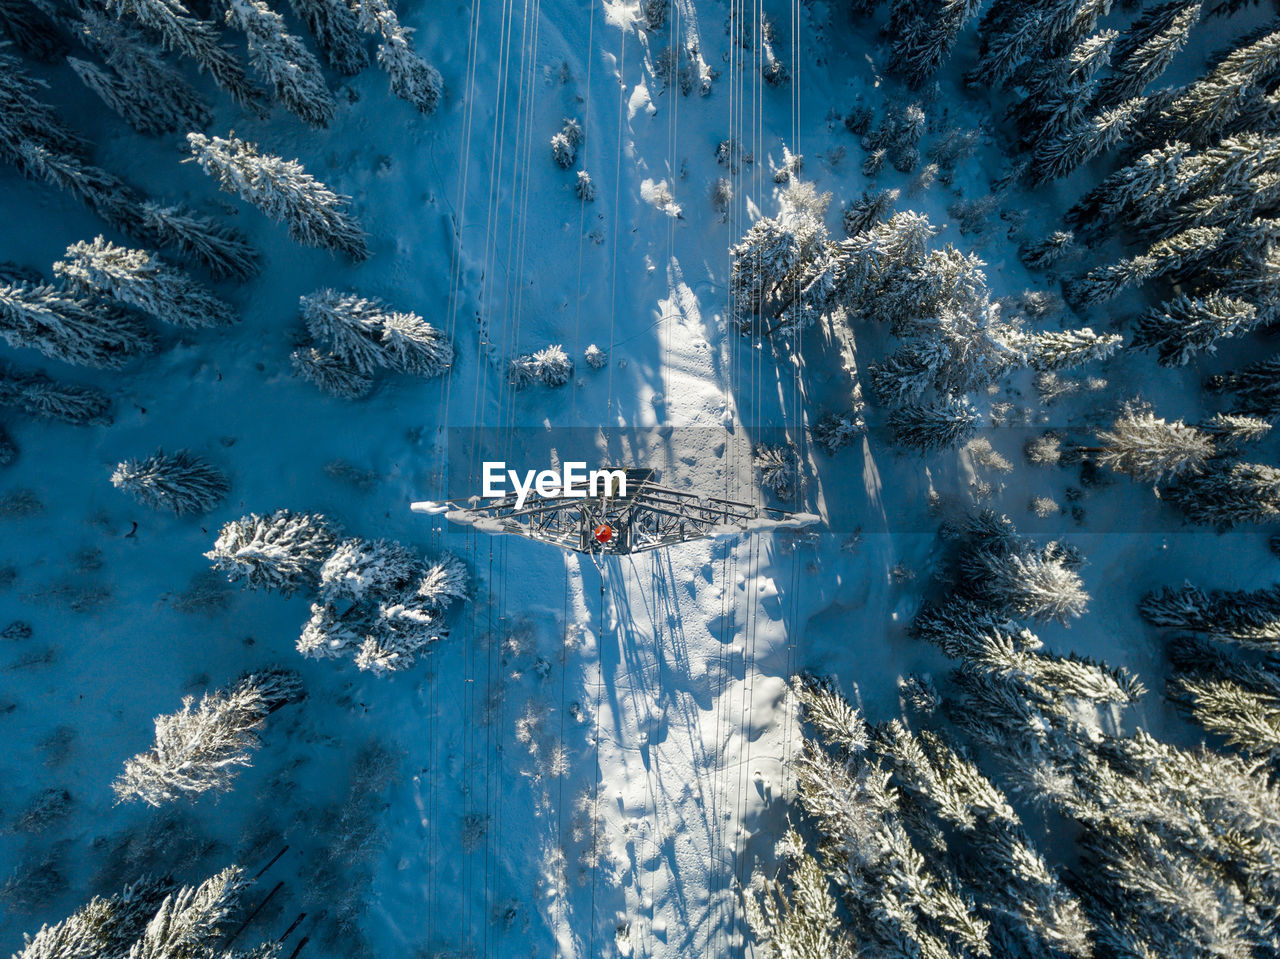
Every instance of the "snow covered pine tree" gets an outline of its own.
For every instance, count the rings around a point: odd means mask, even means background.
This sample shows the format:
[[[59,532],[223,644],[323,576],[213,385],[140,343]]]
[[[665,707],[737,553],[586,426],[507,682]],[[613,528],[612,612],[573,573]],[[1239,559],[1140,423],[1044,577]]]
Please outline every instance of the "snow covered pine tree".
[[[171,510],[177,515],[208,512],[224,499],[231,485],[223,472],[185,450],[167,456],[162,450],[142,460],[126,460],[117,466],[111,477],[113,486],[132,495],[138,502],[158,510]]]
[[[286,223],[291,237],[300,244],[340,252],[358,263],[369,256],[366,235],[349,211],[350,198],[335,193],[309,175],[298,161],[261,153],[255,145],[236,138],[207,137],[198,133],[188,133],[187,138],[193,158],[227,192],[234,193],[253,205],[274,221]]]
[[[185,697],[181,712],[155,718],[155,742],[151,750],[127,760],[122,775],[112,784],[119,801],[140,800],[155,807],[183,797],[191,798],[210,790],[224,791],[230,789],[238,767],[250,766],[250,750],[259,746],[257,732],[271,713],[291,702],[301,699],[303,694],[300,678],[293,672],[276,669],[247,674],[230,687],[205,694],[197,706],[193,697]]]

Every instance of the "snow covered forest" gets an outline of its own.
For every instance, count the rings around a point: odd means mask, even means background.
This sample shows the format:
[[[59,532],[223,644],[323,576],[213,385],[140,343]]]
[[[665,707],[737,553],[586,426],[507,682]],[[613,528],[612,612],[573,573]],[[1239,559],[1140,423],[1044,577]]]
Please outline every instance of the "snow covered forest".
[[[18,959],[245,957],[987,957],[1264,959],[1280,949],[1280,342],[1280,5],[1273,0],[623,0],[425,3],[358,0],[0,0],[0,733],[0,948]],[[570,460],[650,468],[676,490],[817,515],[821,521],[626,555],[590,556],[410,512],[410,502],[478,496],[482,461],[542,470]]]

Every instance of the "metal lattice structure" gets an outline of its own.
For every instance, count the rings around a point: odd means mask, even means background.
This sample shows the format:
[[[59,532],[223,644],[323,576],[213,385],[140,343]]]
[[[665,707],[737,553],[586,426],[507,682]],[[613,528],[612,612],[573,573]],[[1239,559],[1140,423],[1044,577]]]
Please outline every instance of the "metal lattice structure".
[[[626,495],[615,495],[605,492],[593,497],[541,496],[531,491],[521,507],[513,494],[481,504],[477,497],[469,508],[453,504],[416,503],[411,507],[418,512],[443,513],[448,520],[490,533],[516,535],[579,552],[597,554],[631,554],[704,538],[739,534],[760,529],[807,526],[819,521],[817,516],[690,493],[658,485],[653,469],[626,468]],[[602,542],[596,533],[607,527],[609,538]]]

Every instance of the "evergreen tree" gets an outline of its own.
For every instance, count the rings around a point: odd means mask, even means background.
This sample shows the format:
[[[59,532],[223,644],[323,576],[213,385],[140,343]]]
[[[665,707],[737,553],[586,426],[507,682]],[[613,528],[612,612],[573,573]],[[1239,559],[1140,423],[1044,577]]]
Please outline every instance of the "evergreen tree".
[[[1177,175],[1191,147],[1185,142],[1177,141],[1145,154],[1132,163],[1110,175],[1065,213],[1064,219],[1076,230],[1095,233],[1110,224],[1129,221],[1136,210],[1150,208],[1163,199],[1180,179]]]
[[[247,36],[250,64],[273,90],[277,99],[290,111],[314,127],[327,127],[334,115],[335,103],[325,84],[319,63],[299,39],[286,31],[283,18],[260,0],[227,0],[227,22]]]
[[[573,361],[558,343],[530,353],[517,356],[509,362],[507,373],[509,383],[516,389],[522,389],[535,383],[541,383],[552,388],[564,386],[572,379],[574,368]]]
[[[369,57],[364,47],[355,15],[347,5],[339,0],[290,0],[290,6],[297,17],[304,22],[315,37],[330,66],[339,73],[346,75],[357,74],[369,64]]]
[[[215,467],[184,449],[168,456],[161,450],[143,460],[126,460],[117,466],[111,477],[114,486],[133,496],[138,502],[157,510],[170,509],[176,514],[209,512],[224,499],[230,487],[227,476]]]
[[[223,526],[212,550],[203,555],[213,561],[213,568],[225,572],[231,582],[241,581],[248,588],[279,589],[288,596],[302,586],[312,586],[318,582],[319,569],[337,541],[335,532],[326,518],[319,514],[293,512],[283,508],[267,516],[250,514]]]
[[[468,594],[466,567],[456,557],[446,554],[434,563],[423,564],[413,553],[396,542],[353,539],[343,542],[324,564],[321,574],[321,597],[311,608],[311,616],[296,645],[300,653],[310,658],[352,657],[358,668],[382,675],[407,668],[415,662],[417,652],[446,636],[445,611],[455,600],[465,600]]]
[[[1115,353],[1123,343],[1123,337],[1117,334],[1097,334],[1087,327],[1082,329],[1040,333],[1029,336],[1026,348],[1028,352],[1030,366],[1037,371],[1058,371],[1081,365],[1088,362],[1105,360]]]
[[[1068,296],[1078,305],[1089,305],[1113,298],[1126,288],[1166,274],[1184,275],[1205,261],[1229,240],[1228,231],[1220,227],[1197,227],[1156,242],[1143,254],[1123,259],[1115,264],[1095,268],[1067,287]]]
[[[1220,383],[1213,384],[1236,395],[1239,412],[1267,418],[1280,417],[1280,355],[1248,366],[1224,376]]]
[[[1098,434],[1103,445],[1096,458],[1099,464],[1145,482],[1156,483],[1200,472],[1217,452],[1212,436],[1180,421],[1168,422],[1146,409],[1131,406],[1118,418],[1110,430]]]
[[[427,377],[443,375],[453,362],[453,348],[442,334],[416,314],[395,312],[380,301],[325,289],[301,298],[300,311],[312,337],[327,345],[331,355],[365,378],[379,367]]]
[[[1185,513],[1193,522],[1225,528],[1247,522],[1270,522],[1280,518],[1280,469],[1267,465],[1233,462],[1217,462],[1211,470],[1185,477],[1164,495]]]
[[[1153,626],[1199,632],[1211,638],[1246,645],[1254,645],[1273,652],[1280,643],[1280,586],[1251,591],[1209,591],[1187,584],[1179,588],[1164,587],[1144,596],[1138,607],[1143,619]]]
[[[869,229],[874,225],[887,219],[900,194],[899,189],[884,189],[873,191],[864,191],[860,198],[850,203],[843,215],[843,224],[846,234],[852,237]]]
[[[569,169],[577,162],[577,151],[584,138],[584,134],[580,123],[574,118],[564,118],[561,130],[552,136],[550,141],[553,157],[561,169]]]
[[[51,926],[46,924],[33,936],[24,934],[24,947],[13,959],[92,959],[96,957],[130,956],[130,945],[143,934],[153,916],[174,886],[173,880],[167,877],[159,879],[144,879],[125,887],[121,892],[106,898],[96,896],[69,917]]]
[[[795,333],[825,311],[833,309],[842,292],[841,253],[831,244],[823,218],[831,195],[817,193],[811,184],[792,177],[781,194],[779,215],[758,219],[739,242],[731,248],[730,304],[740,329],[747,332],[758,317],[763,323],[762,335]]]
[[[95,388],[57,384],[42,373],[23,373],[3,365],[0,369],[0,404],[16,408],[33,415],[74,425],[108,425],[112,422],[110,397]]]
[[[1202,5],[1200,0],[1171,0],[1145,11],[1119,39],[1112,55],[1112,69],[1109,77],[1100,84],[1097,101],[1101,105],[1115,104],[1141,95],[1150,83],[1162,75],[1178,52],[1186,45],[1192,29],[1199,20]]]
[[[184,796],[191,798],[210,790],[223,791],[230,789],[238,767],[250,766],[250,751],[259,745],[257,733],[270,713],[303,696],[298,674],[280,669],[248,674],[232,686],[203,696],[197,707],[193,696],[184,698],[182,711],[155,718],[155,742],[151,750],[127,760],[123,774],[112,784],[119,801],[141,800],[151,806],[159,806]]]
[[[793,762],[800,804],[816,827],[825,872],[839,878],[839,888],[856,943],[862,952],[888,955],[985,956],[992,952],[988,939],[989,923],[979,916],[977,908],[944,858],[946,841],[938,832],[929,837],[929,858],[921,854],[907,827],[909,814],[896,790],[890,786],[890,774],[866,752],[868,735],[861,717],[829,689],[817,683],[798,681],[793,685],[805,718],[816,730]]]
[[[960,555],[959,568],[964,577],[967,593],[1000,615],[1064,621],[1082,615],[1089,600],[1078,571],[1084,560],[1077,551],[1055,540],[1041,546],[1019,536],[1007,518],[984,512],[970,525],[968,538]]]
[[[1214,437],[1226,449],[1242,443],[1257,441],[1266,437],[1272,427],[1267,421],[1258,418],[1235,414],[1219,413],[1200,424],[1200,428]]]
[[[334,193],[307,173],[299,162],[259,152],[257,146],[238,139],[209,138],[196,132],[186,136],[194,158],[205,172],[214,177],[223,191],[235,193],[276,222],[286,222],[291,236],[297,243],[342,252],[355,262],[368,257],[367,237],[348,210],[350,198]]]
[[[78,242],[67,248],[66,259],[53,263],[53,272],[77,293],[107,296],[173,325],[192,328],[230,325],[238,319],[231,307],[182,272],[159,261],[155,255],[144,250],[119,247],[98,236],[93,242]]]
[[[1160,365],[1168,367],[1183,366],[1198,352],[1215,352],[1217,340],[1242,334],[1256,327],[1260,319],[1257,307],[1238,298],[1211,293],[1201,297],[1180,293],[1173,299],[1150,311],[1139,320],[1133,341],[1134,347],[1156,351]]]
[[[1039,139],[1031,159],[1030,172],[1033,183],[1040,183],[1065,176],[1083,163],[1109,149],[1128,133],[1141,118],[1144,106],[1141,99],[1133,98],[1115,106],[1101,110],[1097,115],[1070,122],[1056,136]]]
[[[904,406],[891,412],[888,420],[894,442],[902,446],[925,453],[960,445],[973,436],[981,417],[965,399],[948,397],[934,403]]]
[[[214,275],[221,278],[248,279],[260,271],[257,251],[235,231],[218,223],[210,218],[197,215],[180,207],[163,207],[158,204],[149,202],[141,204],[141,221],[143,229],[154,237],[161,246],[176,248],[186,257],[200,263]]]
[[[1049,268],[1074,250],[1074,234],[1069,231],[1055,231],[1042,240],[1022,244],[1019,248],[1019,257],[1028,268],[1037,270]]]
[[[333,354],[313,347],[297,349],[290,355],[294,373],[330,395],[345,399],[359,399],[369,394],[374,386],[372,373],[361,372],[357,367]]]
[[[265,943],[247,951],[226,952],[221,943],[227,931],[221,925],[237,907],[243,891],[251,884],[239,867],[232,866],[202,881],[199,885],[176,887],[172,878],[144,879],[107,898],[96,897],[68,918],[52,926],[44,925],[35,936],[24,936],[24,948],[13,959],[208,959],[216,956],[225,959],[265,959],[278,953],[278,943]]]
[[[377,54],[377,60],[388,76],[392,92],[427,114],[434,113],[443,94],[443,79],[438,71],[414,51],[410,37],[411,31],[401,26],[389,0],[352,0],[361,29],[382,39]]]
[[[133,316],[47,285],[18,284],[0,287],[0,337],[12,346],[36,349],[45,355],[71,364],[105,368],[121,368],[132,358],[152,351],[156,345],[153,337]]]
[[[180,0],[104,0],[106,6],[117,18],[135,21],[147,32],[159,37],[165,49],[177,52],[195,62],[201,71],[206,72],[246,110],[265,117],[261,92],[251,84],[238,60],[221,43],[221,32],[214,23],[195,18]]]
[[[814,442],[829,455],[834,455],[840,449],[854,442],[856,438],[866,433],[866,422],[860,411],[863,405],[860,401],[854,410],[843,413],[829,412],[820,417],[811,432]],[[861,398],[859,393],[856,399]]]
[[[1280,756],[1280,697],[1248,689],[1234,682],[1217,679],[1180,678],[1171,683],[1171,693],[1177,701],[1185,705],[1193,718],[1209,732],[1221,736],[1227,746],[1239,748],[1248,755],[1265,759],[1274,763]]]
[[[38,60],[50,63],[67,49],[67,43],[58,26],[41,7],[29,0],[0,0],[0,33],[7,37],[24,53]]]
[[[932,2],[919,2],[915,0],[898,0],[894,8],[895,19],[902,21],[890,32],[895,39],[892,45],[892,67],[904,74],[910,87],[918,87],[938,70],[949,56],[961,30],[980,5],[974,0],[936,0]]]
[[[965,76],[968,83],[993,89],[1006,85],[1031,53],[1042,41],[1043,13],[1032,4],[1018,4],[1022,8],[1017,14],[1006,17],[997,30],[987,29],[991,16],[999,12],[999,5],[993,5],[984,21],[980,36],[982,43],[982,51],[976,66]]]
[[[843,927],[838,913],[838,904],[830,889],[830,881],[814,857],[805,852],[801,835],[790,829],[778,847],[787,854],[789,868],[787,879],[790,890],[779,880],[764,880],[758,892],[753,890],[745,895],[744,910],[750,927],[770,959],[855,959],[857,947]]]
[[[162,113],[150,111],[147,103],[138,99],[134,92],[123,80],[92,63],[68,56],[67,63],[86,86],[134,129],[145,134],[165,132],[166,122]]]
[[[761,444],[754,450],[754,464],[761,474],[761,484],[783,502],[796,503],[802,496],[807,483],[797,448],[791,443],[781,444]]]
[[[139,132],[156,133],[204,127],[211,119],[209,107],[177,70],[163,62],[153,47],[128,25],[108,16],[99,9],[87,6],[81,9],[75,35],[102,57],[104,62],[119,78],[120,92],[127,102],[123,107],[130,112],[121,114]]]
[[[1161,110],[1150,115],[1143,124],[1142,132],[1148,142],[1181,139],[1194,145],[1206,143],[1219,134],[1234,120],[1258,89],[1272,78],[1280,62],[1280,31],[1273,31],[1235,48],[1202,78],[1186,86]]]

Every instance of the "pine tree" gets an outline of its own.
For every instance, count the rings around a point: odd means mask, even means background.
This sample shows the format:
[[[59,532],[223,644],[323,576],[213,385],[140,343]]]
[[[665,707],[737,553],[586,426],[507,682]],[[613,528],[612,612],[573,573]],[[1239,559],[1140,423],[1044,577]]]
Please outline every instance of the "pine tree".
[[[554,160],[561,169],[569,169],[576,163],[578,147],[583,143],[584,135],[580,122],[573,118],[563,118],[562,129],[552,136],[550,143]]]
[[[1163,74],[1175,56],[1186,44],[1193,28],[1200,18],[1201,0],[1172,0],[1152,8],[1137,19],[1118,41],[1112,55],[1111,75],[1100,84],[1097,101],[1101,105],[1110,105],[1141,95],[1150,83]]]
[[[209,107],[177,70],[162,61],[155,50],[134,29],[95,8],[87,6],[80,10],[80,18],[75,30],[76,36],[101,56],[104,62],[119,78],[130,112],[122,115],[139,132],[169,132],[203,127],[212,119]]]
[[[1022,244],[1019,248],[1019,257],[1028,268],[1037,270],[1049,268],[1074,250],[1074,234],[1069,231],[1055,231],[1042,240]]]
[[[1103,445],[1097,456],[1099,464],[1144,482],[1157,483],[1200,472],[1217,452],[1212,436],[1180,421],[1168,422],[1146,409],[1131,407],[1116,420],[1110,431],[1100,432],[1099,437]]]
[[[349,400],[358,399],[368,395],[374,386],[372,373],[361,372],[357,367],[333,354],[313,347],[297,349],[290,355],[294,373],[330,395]]]
[[[43,62],[51,62],[66,50],[67,43],[58,26],[41,7],[29,0],[0,0],[0,33],[6,36],[25,54]]]
[[[892,67],[906,75],[909,86],[918,87],[938,70],[949,56],[961,30],[977,10],[979,3],[974,0],[942,0],[942,2],[922,3],[915,0],[901,1],[895,5],[895,17],[901,20],[900,29],[893,29]],[[911,11],[904,16],[898,16],[899,9]]]
[[[981,417],[966,399],[947,397],[938,402],[919,405],[908,405],[892,411],[888,420],[894,442],[902,446],[925,453],[960,445],[973,436]]]
[[[447,554],[425,566],[417,556],[396,542],[353,539],[343,542],[326,561],[321,571],[321,597],[311,608],[311,616],[296,645],[302,655],[312,658],[352,657],[357,667],[381,675],[411,667],[422,648],[446,637],[445,612],[451,603],[468,598],[467,570],[458,558]]]
[[[866,424],[859,407],[844,413],[829,412],[821,416],[811,431],[814,442],[829,455],[834,455],[840,449],[852,443],[859,437],[866,433]]]
[[[96,896],[69,917],[51,926],[45,925],[33,936],[24,934],[24,947],[13,959],[88,959],[99,956],[128,956],[131,944],[143,934],[151,919],[174,886],[173,879],[144,879],[125,887],[121,892],[106,898]]]
[[[47,285],[18,284],[0,287],[0,336],[12,346],[36,349],[45,355],[71,364],[105,368],[121,368],[132,358],[152,351],[155,346],[154,337],[133,316]]]
[[[1186,477],[1164,495],[1185,513],[1192,522],[1226,528],[1246,522],[1259,523],[1280,519],[1280,469],[1267,465],[1233,462],[1220,462],[1212,469]]]
[[[225,572],[231,582],[241,581],[247,588],[279,589],[288,596],[301,587],[315,585],[318,581],[319,569],[337,541],[335,532],[326,518],[319,514],[293,512],[282,508],[267,516],[250,514],[223,526],[212,550],[203,555],[213,561],[213,568]]]
[[[453,358],[453,348],[442,334],[415,314],[392,311],[380,301],[326,289],[300,298],[300,312],[312,336],[329,347],[330,354],[365,378],[379,367],[427,377],[441,375],[450,368]]]
[[[1140,319],[1134,336],[1133,345],[1138,348],[1155,350],[1160,365],[1168,367],[1183,366],[1198,352],[1215,352],[1218,340],[1247,332],[1258,325],[1259,314],[1256,306],[1237,298],[1210,293],[1205,296],[1192,296],[1180,292],[1175,298],[1150,311]]]
[[[1280,586],[1255,590],[1209,591],[1187,584],[1179,588],[1165,587],[1145,595],[1139,604],[1139,613],[1148,624],[1159,627],[1200,632],[1213,639],[1274,651],[1280,643]]]
[[[1130,222],[1137,211],[1150,209],[1166,200],[1170,193],[1181,180],[1178,173],[1190,150],[1189,143],[1176,141],[1143,155],[1131,164],[1110,175],[1089,192],[1064,215],[1065,221],[1078,231],[1096,233],[1113,222]]]
[[[165,49],[177,52],[195,62],[201,71],[206,72],[245,109],[260,116],[265,116],[262,93],[251,84],[239,62],[221,43],[221,33],[214,23],[195,18],[180,0],[105,0],[105,5],[116,18],[134,20],[146,31],[159,37]]]
[[[1270,423],[1262,419],[1236,414],[1219,413],[1200,424],[1200,429],[1213,436],[1222,447],[1229,448],[1247,442],[1254,442],[1265,438],[1272,428]]]
[[[3,365],[0,369],[0,404],[16,408],[33,415],[74,425],[108,425],[112,422],[110,397],[95,388],[57,384],[42,373],[23,373]]]
[[[1227,746],[1240,748],[1246,754],[1274,762],[1280,758],[1280,697],[1248,689],[1228,680],[1179,678],[1170,685],[1173,698],[1185,705],[1193,718],[1208,731],[1222,737]]]
[[[1243,413],[1268,418],[1280,417],[1280,355],[1248,366],[1224,376],[1219,387],[1236,395],[1238,410]]]
[[[66,259],[53,263],[53,272],[77,293],[107,296],[173,325],[192,328],[229,325],[239,320],[232,308],[182,272],[161,262],[155,255],[144,250],[119,247],[98,236],[93,242],[78,242],[67,248]]]
[[[799,453],[793,443],[780,444],[761,444],[754,450],[754,464],[761,474],[761,484],[783,502],[796,503],[802,495],[807,484],[807,477],[803,471]]]
[[[220,470],[185,449],[169,456],[160,449],[154,454],[141,460],[126,460],[117,466],[111,477],[112,485],[131,495],[139,502],[156,510],[171,510],[177,515],[208,512],[224,499],[230,487],[228,477]]]
[[[760,890],[748,892],[744,898],[744,910],[749,926],[770,959],[854,959],[857,953],[855,944],[842,926],[837,901],[831,892],[829,880],[815,858],[804,851],[803,840],[797,831],[789,830],[779,845],[789,859],[788,883],[790,890],[779,880],[763,880]]]
[[[302,685],[297,674],[279,669],[247,674],[234,685],[203,696],[198,706],[190,695],[184,698],[182,711],[155,719],[155,742],[150,751],[126,760],[124,771],[112,785],[119,801],[139,800],[157,807],[182,797],[192,798],[210,790],[223,791],[230,789],[238,767],[250,766],[250,751],[259,745],[257,733],[270,713],[302,697]]]
[[[260,0],[227,0],[227,22],[247,36],[250,64],[269,85],[283,106],[313,127],[327,127],[334,115],[335,103],[325,84],[319,63],[300,40],[287,32],[283,18]]]
[[[141,101],[123,80],[92,63],[68,55],[67,63],[86,86],[134,129],[143,134],[164,133],[167,127],[163,113],[150,111],[146,102]]]
[[[842,903],[847,910],[854,939],[862,950],[887,955],[990,955],[989,927],[945,860],[946,840],[938,831],[928,836],[930,857],[922,856],[906,826],[911,819],[897,791],[890,786],[890,775],[867,752],[868,734],[860,715],[823,684],[798,680],[792,686],[806,719],[817,731],[793,761],[800,803],[819,833],[824,870],[839,879]]]
[[[141,204],[141,226],[162,246],[176,248],[184,256],[200,263],[215,276],[221,278],[249,279],[260,271],[257,251],[237,232],[216,222],[210,218],[197,215],[180,207],[164,207],[150,202]]]
[[[176,887],[172,878],[144,879],[107,898],[96,897],[70,917],[52,926],[44,925],[35,936],[24,936],[24,948],[13,959],[204,959],[215,956],[225,959],[265,959],[278,953],[278,943],[265,943],[246,951],[226,952],[220,944],[227,931],[220,925],[235,911],[244,890],[251,884],[240,868],[234,865],[202,881],[199,885]]]
[[[572,379],[574,368],[573,361],[558,343],[531,353],[519,355],[509,362],[507,373],[509,382],[515,389],[522,389],[534,383],[540,383],[553,388],[566,385]]]
[[[357,262],[368,257],[367,236],[347,210],[351,199],[334,193],[307,173],[299,162],[259,152],[257,146],[238,139],[209,138],[196,132],[186,136],[194,158],[205,172],[214,177],[223,191],[235,193],[276,222],[286,222],[291,236],[297,243],[341,252]]]
[[[361,29],[382,39],[377,55],[378,63],[388,75],[392,92],[427,114],[434,113],[443,94],[443,79],[438,71],[413,50],[410,35],[412,31],[401,26],[394,10],[387,0],[352,0]]]
[[[1078,572],[1083,560],[1078,552],[1056,541],[1039,546],[1016,535],[1009,521],[985,514],[971,528],[970,539],[961,555],[960,568],[966,578],[966,588],[974,596],[1004,615],[1018,615],[1042,620],[1053,619],[1063,622],[1084,614],[1089,598]]]
[[[900,196],[899,189],[884,189],[873,191],[864,191],[861,197],[849,204],[843,215],[843,224],[846,234],[851,237],[863,232],[876,224],[885,220]]]
[[[346,75],[356,75],[369,64],[369,57],[363,45],[358,23],[352,10],[340,0],[290,0],[290,6],[297,17],[304,22],[315,37],[330,66],[339,73]]]
[[[1196,227],[1158,241],[1150,246],[1146,253],[1124,259],[1114,264],[1093,269],[1067,287],[1067,294],[1077,305],[1089,305],[1113,298],[1126,288],[1166,274],[1184,276],[1209,258],[1227,242],[1234,242],[1235,233],[1230,241],[1228,231],[1220,227]]]
[[[1280,64],[1280,31],[1273,31],[1235,48],[1202,78],[1186,86],[1160,111],[1148,117],[1141,130],[1148,142],[1178,139],[1196,145],[1206,143],[1221,133],[1241,111],[1258,89],[1269,81]]]
[[[1030,366],[1037,371],[1058,371],[1074,367],[1089,362],[1106,360],[1123,344],[1123,337],[1117,334],[1096,334],[1088,327],[1077,330],[1068,330],[1035,334],[1029,337],[1027,345]]]
[[[1144,105],[1140,98],[1132,98],[1113,107],[1105,108],[1095,115],[1070,122],[1056,135],[1038,140],[1031,160],[1030,173],[1033,184],[1063,177],[1084,163],[1109,149],[1121,140],[1142,117]]]

